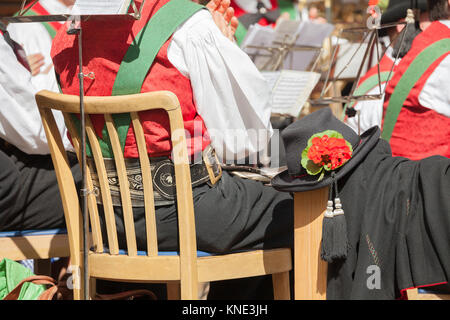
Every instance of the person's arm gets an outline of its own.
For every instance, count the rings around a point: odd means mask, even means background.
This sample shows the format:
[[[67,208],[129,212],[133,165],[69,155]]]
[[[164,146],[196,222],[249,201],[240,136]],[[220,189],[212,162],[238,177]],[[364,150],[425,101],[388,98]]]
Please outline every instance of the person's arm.
[[[205,122],[213,144],[218,154],[224,158],[226,152],[227,158],[236,155],[240,158],[245,155],[260,151],[266,147],[267,137],[271,135],[272,128],[270,124],[271,106],[269,99],[270,91],[265,80],[247,55],[234,43],[224,36],[215,24],[209,11],[203,10],[194,15],[175,32],[168,51],[169,59],[179,71],[190,78],[198,112]]]
[[[37,90],[31,82],[31,74],[17,60],[12,49],[4,40],[3,36],[0,36],[0,50],[2,57],[0,63],[0,137],[9,143],[14,145],[25,153],[32,154],[48,154],[49,152],[47,141],[37,106],[35,100],[35,94]],[[66,129],[63,127],[59,130],[65,134]]]
[[[58,92],[57,82],[54,73],[53,63],[50,54],[52,44],[52,40],[44,26],[40,23],[24,23],[26,24],[17,23],[8,25],[8,30],[12,39],[22,45],[27,55],[27,56],[38,55],[42,55],[44,58],[42,66],[39,66],[39,70],[35,70],[31,81],[36,88],[49,90],[51,91]]]
[[[383,111],[384,95],[381,99],[375,100],[369,100],[357,101],[354,106],[355,110],[360,111],[360,128],[361,134],[374,126],[379,126],[381,129],[381,123]],[[358,116],[353,116],[355,117],[348,118],[345,122],[358,134]],[[375,95],[380,93],[380,88],[376,87],[365,94],[370,95]],[[384,90],[385,83],[382,86],[382,90]]]
[[[419,102],[425,107],[434,110],[439,113],[445,116],[450,117],[450,92],[448,82],[448,78],[450,71],[450,55],[447,56],[439,65],[433,72],[427,80],[419,96]]]

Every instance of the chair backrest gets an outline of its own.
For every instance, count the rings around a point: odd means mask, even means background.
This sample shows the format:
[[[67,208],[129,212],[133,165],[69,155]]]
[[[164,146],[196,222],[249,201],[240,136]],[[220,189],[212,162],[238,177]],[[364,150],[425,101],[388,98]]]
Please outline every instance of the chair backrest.
[[[150,163],[144,133],[138,112],[156,109],[164,109],[169,116],[172,147],[172,159],[175,173],[179,231],[179,250],[180,262],[183,266],[181,276],[194,285],[194,291],[197,283],[195,225],[189,161],[182,115],[178,99],[172,92],[160,91],[131,95],[104,97],[84,97],[84,103],[86,140],[89,144],[95,167],[88,161],[85,172],[87,189],[93,191],[92,177],[94,172],[98,175],[106,228],[107,239],[103,239],[96,197],[92,192],[88,192],[87,197],[93,248],[94,253],[104,254],[103,243],[107,243],[109,254],[115,255],[119,254],[119,244],[110,189],[104,160],[90,115],[103,115],[111,144],[119,184],[128,256],[137,256],[137,243],[129,185],[123,153],[112,116],[116,114],[129,113],[139,155],[145,206],[147,249],[147,256],[158,256],[158,250],[153,189]],[[80,115],[80,100],[78,96],[65,95],[46,91],[37,92],[36,98],[54,164],[63,203],[71,253],[75,253],[72,264],[81,266],[81,255],[75,254],[81,252],[82,236],[82,217],[77,193],[64,147],[52,113],[52,109],[62,112],[81,166],[81,139],[73,115]]]

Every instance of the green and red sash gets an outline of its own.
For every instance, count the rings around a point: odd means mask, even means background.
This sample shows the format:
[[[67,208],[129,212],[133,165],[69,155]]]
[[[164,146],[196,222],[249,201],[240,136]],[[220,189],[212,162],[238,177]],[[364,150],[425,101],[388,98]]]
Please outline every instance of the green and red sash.
[[[397,120],[402,108],[412,89],[426,71],[437,59],[450,52],[450,38],[444,38],[429,45],[418,54],[411,63],[403,74],[396,86],[389,100],[384,119],[383,129],[381,137],[387,141],[390,141]]]
[[[120,95],[137,94],[141,92],[142,87],[156,56],[165,42],[169,39],[177,28],[195,13],[205,7],[188,0],[171,0],[159,9],[152,17],[144,28],[139,33],[128,49],[121,63],[116,77],[111,95],[115,96]],[[118,133],[120,143],[123,151],[125,146],[127,136],[131,122],[130,115],[127,113],[113,115],[113,119]],[[99,138],[99,142],[104,158],[112,158],[113,154],[108,133],[105,125],[102,131],[102,138]],[[80,129],[79,118],[73,117],[76,126]],[[88,142],[86,152],[89,157],[91,154],[90,147]]]

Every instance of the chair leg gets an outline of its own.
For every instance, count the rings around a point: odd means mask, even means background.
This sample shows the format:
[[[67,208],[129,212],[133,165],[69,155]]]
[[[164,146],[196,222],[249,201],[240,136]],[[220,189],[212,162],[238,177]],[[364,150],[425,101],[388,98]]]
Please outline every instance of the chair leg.
[[[167,285],[167,300],[180,300],[181,297],[180,282],[175,281],[173,282],[168,282]]]
[[[89,300],[94,300],[96,296],[96,287],[97,281],[96,283],[96,278],[91,277],[89,280]]]
[[[290,300],[290,285],[289,272],[284,272],[280,273],[277,273],[272,275],[272,279],[274,292],[274,299],[277,300]]]

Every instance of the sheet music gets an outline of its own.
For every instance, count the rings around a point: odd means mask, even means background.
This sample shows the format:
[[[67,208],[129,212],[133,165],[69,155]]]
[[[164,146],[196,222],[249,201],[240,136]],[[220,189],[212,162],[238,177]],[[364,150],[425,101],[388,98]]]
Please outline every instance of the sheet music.
[[[269,85],[273,84],[271,100],[272,104],[272,114],[278,114],[289,115],[294,117],[298,117],[303,106],[309,97],[312,91],[321,77],[319,73],[299,71],[289,70],[281,70],[283,71],[267,72],[262,72],[262,73]]]
[[[84,15],[107,14],[112,14],[127,13],[123,11],[127,9],[129,4],[130,4],[131,0],[76,0],[71,13],[73,15],[81,15],[86,14]]]
[[[327,23],[318,23],[307,21],[300,25],[297,39],[295,42],[295,46],[302,47],[313,47],[322,48],[324,40],[331,35],[335,27],[331,24]],[[311,66],[318,57],[319,51],[303,50],[296,50],[288,53],[283,63],[284,68],[292,70],[305,71],[310,71]]]
[[[322,47],[323,45],[323,41],[328,37],[329,37],[335,28],[335,26],[331,24],[327,23],[319,23],[308,21],[306,21],[299,26],[297,41],[295,41],[295,45],[299,46]]]
[[[302,50],[304,51],[292,51],[287,54],[285,59],[283,63],[283,67],[290,70],[305,71],[310,71],[312,66],[317,58],[319,51]]]
[[[241,47],[248,55],[255,55],[260,53],[265,50],[253,48],[249,48],[246,46],[262,46],[264,47],[269,46],[272,44],[274,37],[274,33],[273,29],[269,26],[262,26],[258,24],[255,24],[250,26],[248,31],[245,37],[242,42]]]
[[[276,26],[274,30],[275,35],[273,41],[273,42],[284,43],[290,44],[295,42],[296,38],[301,27],[301,26],[305,23],[300,21],[294,20],[281,20]]]
[[[251,25],[241,45],[241,47],[252,59],[258,69],[263,70],[265,66],[270,65],[269,61],[275,62],[271,50],[250,48],[248,46],[270,47],[274,48],[279,47],[282,42],[290,44],[295,43],[296,50],[289,51],[284,60],[282,68],[292,70],[305,71],[309,71],[311,66],[317,57],[325,39],[330,36],[334,29],[334,25],[326,23],[322,24],[309,21],[282,20],[274,29],[270,27],[264,27],[257,24]],[[298,47],[306,47],[311,47],[318,48],[318,51],[304,50]]]

